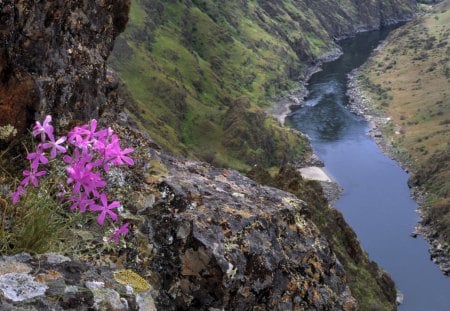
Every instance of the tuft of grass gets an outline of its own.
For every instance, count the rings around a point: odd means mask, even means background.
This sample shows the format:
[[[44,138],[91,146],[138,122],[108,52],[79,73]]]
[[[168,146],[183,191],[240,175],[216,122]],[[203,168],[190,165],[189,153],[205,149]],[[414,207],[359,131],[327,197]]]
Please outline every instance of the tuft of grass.
[[[11,203],[10,198],[3,196],[0,199],[0,203],[2,218],[2,222],[0,225],[0,249],[2,254],[13,254],[21,252],[37,253],[41,253],[60,250],[62,240],[66,238],[65,234],[70,222],[66,216],[60,203],[55,200],[50,194],[48,185],[44,184],[37,188],[30,189],[20,202],[15,205]]]

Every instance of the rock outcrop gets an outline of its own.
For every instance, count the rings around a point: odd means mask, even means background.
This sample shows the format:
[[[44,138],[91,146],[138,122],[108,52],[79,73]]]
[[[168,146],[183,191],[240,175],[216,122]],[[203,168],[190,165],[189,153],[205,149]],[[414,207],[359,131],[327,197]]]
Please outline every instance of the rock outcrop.
[[[116,111],[120,110],[115,99],[115,81],[107,74],[105,62],[111,52],[115,38],[125,27],[128,20],[130,0],[113,0],[79,1],[69,0],[47,1],[23,1],[1,0],[0,5],[0,127],[10,126],[14,128],[11,133],[23,133],[35,118],[36,113],[40,116],[47,113],[51,113],[59,125],[66,125],[72,120],[85,120],[99,115],[109,109]],[[7,135],[9,140],[13,135]]]
[[[36,256],[32,256],[26,253],[22,253],[14,256],[0,256],[0,301],[2,310],[127,310],[151,311],[156,309],[148,283],[142,281],[140,276],[128,270],[113,271],[105,266],[99,269],[89,264],[74,260],[68,257],[52,253]],[[139,287],[141,282],[147,287]]]
[[[341,310],[345,304],[349,310],[356,307],[346,284],[344,270],[326,241],[312,222],[305,217],[305,204],[294,196],[278,189],[261,186],[234,171],[214,168],[202,163],[179,161],[163,155],[160,163],[167,167],[167,176],[157,183],[158,192],[154,194],[159,200],[144,213],[156,215],[148,221],[149,240],[159,251],[153,260],[152,267],[159,276],[161,293],[157,300],[160,306],[167,310],[181,308],[204,308],[208,307],[245,310],[253,307],[262,310],[276,309]]]
[[[127,245],[120,253],[107,255],[112,262],[106,267],[102,259],[85,263],[57,255],[38,257],[4,257],[0,262],[0,279],[1,301],[4,306],[44,306],[63,310],[77,299],[81,309],[101,309],[106,300],[115,305],[112,310],[147,310],[136,307],[137,292],[127,293],[126,285],[118,283],[114,270],[129,269],[146,278],[150,284],[142,294],[160,310],[211,310],[211,308],[233,310],[257,309],[262,310],[356,310],[357,304],[347,285],[345,271],[325,239],[314,224],[306,216],[306,204],[293,195],[274,188],[259,185],[235,171],[216,168],[204,163],[181,160],[152,148],[152,144],[137,131],[121,128],[121,136],[135,148],[136,167],[123,173],[120,179],[126,180],[126,192],[118,188],[109,189],[124,203],[125,210],[121,216],[132,224],[133,230],[127,238]],[[20,280],[7,286],[12,278]],[[92,243],[102,243],[102,237],[98,235],[97,242]]]

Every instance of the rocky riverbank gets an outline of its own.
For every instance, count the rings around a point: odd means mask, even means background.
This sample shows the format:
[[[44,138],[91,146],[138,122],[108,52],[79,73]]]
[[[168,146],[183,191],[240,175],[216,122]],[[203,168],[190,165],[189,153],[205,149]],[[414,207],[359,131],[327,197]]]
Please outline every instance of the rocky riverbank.
[[[377,143],[384,152],[390,155],[388,143],[383,137],[383,127],[387,125],[391,121],[390,117],[383,116],[373,110],[373,106],[370,97],[366,95],[358,81],[359,70],[355,68],[348,76],[348,88],[346,94],[349,98],[349,104],[350,102],[349,110],[355,114],[364,117],[370,126],[369,134]]]
[[[390,117],[374,110],[374,106],[369,96],[365,93],[364,88],[358,81],[358,76],[361,72],[357,69],[349,74],[348,90],[347,94],[349,98],[350,108],[352,112],[365,118],[370,126],[369,134],[374,140],[383,152],[393,159],[397,161],[406,172],[415,171],[412,161],[406,161],[391,144],[391,140],[386,135],[383,130],[391,121]],[[410,185],[411,193],[413,197],[419,206],[418,212],[420,220],[411,236],[415,238],[420,235],[429,242],[429,251],[431,260],[436,264],[445,275],[450,275],[450,247],[438,240],[439,235],[438,231],[426,222],[423,214],[423,210],[427,194],[423,189]],[[399,130],[394,130],[394,135],[400,135]],[[384,41],[377,49],[381,49],[385,45]]]

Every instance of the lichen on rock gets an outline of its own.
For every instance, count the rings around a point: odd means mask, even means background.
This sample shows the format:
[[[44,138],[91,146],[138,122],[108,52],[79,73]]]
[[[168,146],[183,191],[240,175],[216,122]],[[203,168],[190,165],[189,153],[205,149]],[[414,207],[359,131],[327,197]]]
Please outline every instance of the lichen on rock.
[[[148,282],[143,278],[139,275],[133,271],[129,269],[124,269],[126,270],[120,270],[113,273],[114,277],[114,278],[118,283],[131,286],[135,292],[143,292],[148,291],[150,287]]]
[[[35,280],[32,276],[26,273],[9,273],[0,276],[0,289],[3,293],[4,297],[13,301],[18,302],[40,296],[43,296],[48,287],[47,285],[35,281]]]
[[[166,175],[153,179],[149,184],[144,176],[151,174],[151,165],[133,177],[136,183],[133,188],[154,196],[155,200],[153,206],[141,212],[147,218],[138,228],[137,236],[147,236],[147,250],[129,251],[129,258],[135,258],[136,263],[128,263],[142,275],[151,275],[152,285],[156,293],[154,297],[157,307],[166,310],[186,308],[246,309],[252,307],[266,310],[275,309],[341,310],[344,305],[356,308],[357,304],[347,285],[344,270],[326,241],[312,222],[306,216],[305,203],[293,195],[274,188],[262,186],[232,170],[215,168],[207,164],[193,161],[185,161],[143,146],[141,140],[141,149],[137,150],[140,160],[147,164],[151,159],[167,168]],[[144,264],[148,253],[152,254],[148,262]],[[135,140],[132,135],[127,135],[131,141]]]

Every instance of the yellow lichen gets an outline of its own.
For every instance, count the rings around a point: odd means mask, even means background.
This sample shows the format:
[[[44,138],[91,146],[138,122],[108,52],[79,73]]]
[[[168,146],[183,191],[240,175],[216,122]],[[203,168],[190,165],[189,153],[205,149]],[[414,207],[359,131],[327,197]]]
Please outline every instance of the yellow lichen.
[[[150,287],[149,283],[143,278],[132,270],[127,269],[125,270],[121,270],[114,272],[114,278],[118,283],[131,286],[135,292],[143,292],[147,291]]]

